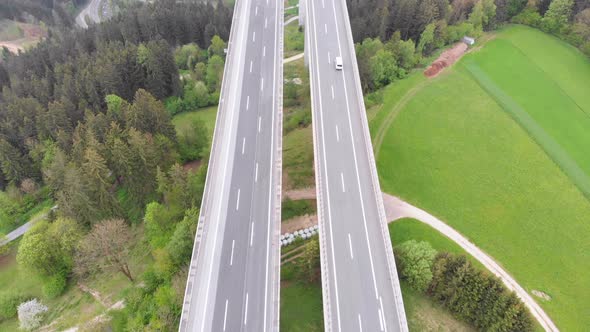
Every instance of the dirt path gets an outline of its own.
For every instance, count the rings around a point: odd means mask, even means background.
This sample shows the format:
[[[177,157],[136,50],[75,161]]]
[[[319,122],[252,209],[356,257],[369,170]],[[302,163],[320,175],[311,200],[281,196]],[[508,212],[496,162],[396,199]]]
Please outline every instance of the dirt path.
[[[304,53],[300,53],[300,54],[295,55],[291,57],[287,58],[283,60],[283,64],[284,64],[298,60],[304,57]]]
[[[458,232],[439,219],[425,211],[389,194],[383,193],[383,200],[387,219],[390,223],[405,217],[413,218],[426,224],[435,229],[459,245],[469,254],[479,261],[492,273],[502,280],[505,285],[511,290],[514,291],[527,307],[538,322],[547,331],[559,331],[548,315],[544,311],[528,293],[525,289],[518,284],[495,260]],[[311,199],[315,198],[315,190],[311,189],[306,189],[302,191],[296,191],[286,192],[285,196],[289,197],[293,195],[297,197],[306,193],[305,199]],[[309,197],[312,191],[314,193],[313,197]]]

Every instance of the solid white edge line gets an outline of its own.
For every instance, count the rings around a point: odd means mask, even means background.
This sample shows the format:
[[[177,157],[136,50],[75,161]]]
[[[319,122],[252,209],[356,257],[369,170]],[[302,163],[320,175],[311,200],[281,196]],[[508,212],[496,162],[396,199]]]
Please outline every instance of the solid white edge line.
[[[333,274],[336,303],[336,316],[338,327],[338,331],[342,331],[340,316],[339,297],[338,290],[336,262],[334,254],[334,248],[333,231],[331,223],[331,210],[329,194],[329,182],[326,158],[325,137],[323,129],[321,133],[322,139],[322,145],[323,155],[325,160],[324,165],[324,173],[326,177],[326,191],[328,210],[327,209],[330,239],[332,262],[334,274]],[[321,81],[319,69],[319,61],[316,53],[319,48],[317,42],[317,27],[316,22],[314,1],[310,1],[313,9],[309,13],[309,17],[312,18],[313,25],[313,29],[310,29],[310,36],[313,31],[316,37],[314,38],[315,52],[310,52],[310,56],[314,58],[316,63],[315,70],[317,72],[318,88],[321,86]],[[323,109],[321,95],[318,102],[320,109],[320,113],[319,111],[321,127],[323,127]]]
[[[353,130],[348,97],[346,80],[346,76],[342,70],[344,93],[346,101],[346,106],[351,137],[353,155],[356,175],[360,198],[363,221],[365,232],[366,241],[369,253],[370,263],[373,280],[375,294],[375,298],[378,299],[378,291],[374,267],[373,257],[369,239],[367,222],[366,218],[366,214],[359,173],[358,162],[356,152],[355,142]],[[341,55],[342,51],[338,26],[338,22],[336,14],[336,9],[334,4],[333,10],[336,28],[335,27],[336,32],[339,52]]]
[[[207,278],[207,285],[211,285],[211,279],[213,272],[212,272],[214,260],[211,260],[209,267],[209,272]],[[209,297],[209,292],[207,289],[205,292],[205,303],[203,311],[203,317],[206,314],[208,306],[207,305]],[[236,112],[232,112],[230,119],[230,133],[233,126],[233,122]],[[225,185],[225,175],[222,178],[222,186],[220,187],[222,191],[222,198],[223,196],[223,188]],[[223,166],[224,169],[222,174],[227,174],[228,161]],[[206,321],[207,320],[203,319],[200,330],[203,331],[205,328]],[[217,240],[217,236],[214,236],[213,244],[213,248],[216,248]],[[219,207],[217,215],[219,216],[221,214],[222,204],[218,204]],[[215,234],[217,234],[219,227],[219,223],[217,222],[215,227]],[[241,52],[237,52],[238,58],[238,63],[240,63],[240,56]],[[238,46],[241,51],[242,45],[243,44],[238,42]],[[228,110],[232,110],[233,107],[228,106]],[[226,155],[230,154],[229,153],[229,149],[228,147]],[[231,42],[231,37],[230,39],[227,43]],[[229,158],[225,158],[226,162]],[[209,171],[208,169],[207,175],[209,175]],[[228,66],[231,65],[228,61]],[[224,76],[225,74],[225,66],[224,69]],[[230,38],[231,36],[231,29],[230,31]],[[246,0],[246,4],[249,2]],[[192,257],[191,259],[191,265],[192,263]],[[188,287],[188,281],[187,283],[187,289]],[[232,100],[234,103],[236,101]],[[232,20],[233,23],[233,17]],[[217,117],[216,120],[217,123]],[[194,254],[194,248],[193,251]],[[181,319],[182,322],[182,316]]]
[[[352,246],[351,236],[349,232],[348,235],[348,237],[350,252],[351,259],[354,259],[353,251]]]
[[[227,330],[226,329],[227,312],[228,308],[228,299],[226,299],[225,307],[224,320],[224,324],[223,331]]]

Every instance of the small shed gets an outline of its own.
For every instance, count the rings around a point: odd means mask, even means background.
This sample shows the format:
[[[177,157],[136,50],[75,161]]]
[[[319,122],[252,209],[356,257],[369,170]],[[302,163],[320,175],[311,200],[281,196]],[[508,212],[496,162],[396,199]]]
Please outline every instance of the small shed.
[[[471,37],[466,36],[465,35],[462,39],[463,42],[469,46],[471,46],[475,43],[475,39]]]

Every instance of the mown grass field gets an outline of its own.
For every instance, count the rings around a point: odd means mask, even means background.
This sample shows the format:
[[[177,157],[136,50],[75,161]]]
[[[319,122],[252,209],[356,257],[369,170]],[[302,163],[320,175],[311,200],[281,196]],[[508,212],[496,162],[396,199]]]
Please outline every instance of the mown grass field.
[[[590,73],[584,74],[587,65],[571,53],[575,51],[563,43],[525,27],[516,26],[503,30],[479,52],[474,52],[445,72],[416,89],[404,85],[387,87],[387,93],[403,96],[411,90],[413,97],[405,101],[391,125],[387,126],[377,160],[382,188],[437,216],[459,231],[502,264],[528,291],[540,290],[552,296],[551,301],[537,300],[562,330],[580,331],[590,325],[589,305],[590,301],[590,270],[587,263],[590,259],[590,203],[580,190],[545,151],[486,90],[481,88],[465,66],[466,59],[487,66],[501,67],[512,61],[513,52],[502,53],[506,39],[518,45],[522,53],[535,53],[533,62],[552,79],[559,82],[562,91],[583,106],[585,96],[575,82],[562,83],[572,79],[562,72],[576,73],[579,85],[590,80]],[[503,72],[509,77],[496,83],[516,100],[543,98],[539,95],[555,96],[555,84],[538,83],[536,87],[552,91],[539,90],[534,94],[526,87],[518,94],[512,91],[521,86],[508,84],[512,77],[534,77],[538,80],[543,78],[523,71],[530,67],[522,66]],[[396,101],[375,112],[371,127],[375,136],[388,114],[396,109]],[[552,121],[571,123],[569,106],[548,108],[547,113],[563,113]],[[579,148],[588,150],[583,141],[578,141]],[[493,57],[486,54],[488,46],[494,53]],[[557,132],[561,122],[551,129]],[[528,104],[521,106],[529,112]],[[539,125],[550,126],[550,121]],[[535,52],[551,54],[540,55]]]

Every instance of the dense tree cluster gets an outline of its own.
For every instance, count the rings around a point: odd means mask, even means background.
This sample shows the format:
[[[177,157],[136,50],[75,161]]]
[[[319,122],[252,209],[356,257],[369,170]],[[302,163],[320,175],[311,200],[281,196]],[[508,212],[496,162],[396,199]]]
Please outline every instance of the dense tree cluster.
[[[443,305],[460,318],[467,321],[480,330],[493,331],[517,331],[522,332],[534,330],[532,319],[527,309],[514,293],[507,290],[500,280],[488,273],[477,270],[465,257],[442,252],[436,257],[433,267],[433,278],[427,291],[430,296]]]
[[[70,10],[86,2],[85,0],[4,0],[0,2],[0,19],[8,19],[18,21],[28,21],[31,15],[36,20],[44,22],[49,25],[71,27],[73,23],[72,15],[70,15]]]

